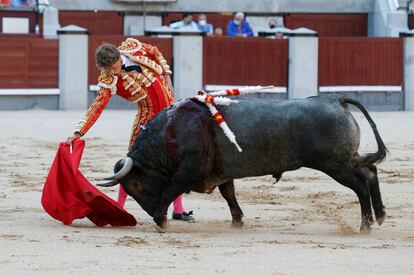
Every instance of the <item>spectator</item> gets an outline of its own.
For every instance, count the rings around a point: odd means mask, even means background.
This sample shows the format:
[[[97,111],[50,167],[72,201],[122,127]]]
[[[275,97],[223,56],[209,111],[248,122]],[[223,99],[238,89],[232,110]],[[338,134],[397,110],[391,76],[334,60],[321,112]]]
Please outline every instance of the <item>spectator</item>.
[[[49,6],[50,6],[50,4],[49,0],[38,0],[38,9],[39,9],[38,11],[39,13],[43,13],[44,12],[46,7]]]
[[[213,35],[213,25],[208,23],[207,24],[207,19],[206,14],[203,13],[198,15],[198,22],[197,26],[200,31],[207,34],[209,36]]]
[[[282,32],[278,31],[275,33],[275,39],[284,39],[285,38]]]
[[[223,36],[223,29],[219,27],[217,28],[216,28],[214,32],[214,36]]]
[[[36,4],[31,0],[11,0],[11,7],[14,8],[34,8]]]
[[[252,29],[249,24],[245,19],[245,16],[243,12],[237,12],[234,16],[234,18],[228,22],[227,27],[227,35],[233,37],[237,36],[240,37],[249,37],[253,36],[253,32]]]
[[[0,3],[0,8],[6,8],[10,7],[10,0],[1,0]]]
[[[169,27],[175,29],[179,29],[187,26],[192,28],[196,30],[198,30],[197,24],[193,21],[193,18],[191,14],[189,13],[184,13],[181,21],[178,21],[170,24]]]
[[[277,21],[274,19],[270,19],[268,23],[270,29],[273,29],[277,27]]]

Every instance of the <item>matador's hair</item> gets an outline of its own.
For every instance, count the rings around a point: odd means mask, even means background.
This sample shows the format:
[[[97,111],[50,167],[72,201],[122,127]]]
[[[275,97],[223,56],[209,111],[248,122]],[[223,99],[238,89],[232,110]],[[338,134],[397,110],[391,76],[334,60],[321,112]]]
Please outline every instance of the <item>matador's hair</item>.
[[[110,67],[118,61],[120,57],[120,53],[118,49],[117,49],[115,45],[109,43],[105,43],[103,44],[97,48],[95,55],[96,61],[96,66],[100,69],[104,69]]]

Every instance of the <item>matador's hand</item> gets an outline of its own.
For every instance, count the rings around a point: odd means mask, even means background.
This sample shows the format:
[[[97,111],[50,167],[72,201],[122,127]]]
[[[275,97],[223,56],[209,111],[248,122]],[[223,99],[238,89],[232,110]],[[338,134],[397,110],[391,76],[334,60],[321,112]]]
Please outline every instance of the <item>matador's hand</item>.
[[[74,133],[74,135],[67,138],[66,144],[72,145],[71,144],[72,142],[77,139],[80,139],[81,136],[79,132],[75,132],[77,133]]]

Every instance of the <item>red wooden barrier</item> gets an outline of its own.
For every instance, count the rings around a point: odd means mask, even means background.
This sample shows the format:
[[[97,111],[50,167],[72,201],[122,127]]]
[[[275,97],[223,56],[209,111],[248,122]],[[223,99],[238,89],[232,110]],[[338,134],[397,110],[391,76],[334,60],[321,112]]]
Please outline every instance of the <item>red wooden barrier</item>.
[[[285,26],[288,28],[294,29],[304,27],[317,31],[320,37],[329,36],[367,36],[367,14],[289,14],[284,18]]]
[[[268,85],[287,86],[288,62],[288,41],[283,39],[249,38],[207,37],[203,41],[203,84],[222,85]]]
[[[0,35],[0,88],[58,88],[58,44],[57,40],[45,40],[32,35]]]
[[[89,49],[88,53],[89,71],[88,79],[90,85],[95,85],[98,79],[100,71],[96,68],[95,61],[95,52],[98,47],[103,43],[111,43],[118,46],[124,40],[129,37],[133,37],[143,42],[156,46],[161,52],[167,61],[167,63],[172,67],[172,38],[160,38],[140,36],[134,36],[112,35],[90,35],[89,38]]]
[[[35,19],[36,17],[34,12],[33,11],[29,11],[19,10],[21,11],[16,10],[16,11],[7,10],[1,11],[0,9],[0,30],[2,30],[2,22],[3,17],[13,17],[28,18],[29,20],[29,31],[30,33],[34,33],[35,27],[35,23],[36,23]],[[39,20],[40,18],[42,16],[39,16]]]
[[[319,86],[346,85],[394,85],[398,86],[402,85],[403,79],[403,43],[401,38],[361,38],[363,37],[354,38],[346,37],[348,38],[320,38],[319,43]]]
[[[95,35],[123,35],[123,15],[118,12],[104,11],[95,12],[93,11],[59,11],[59,22],[61,26],[72,25],[76,25],[85,28],[89,30],[90,34]]]

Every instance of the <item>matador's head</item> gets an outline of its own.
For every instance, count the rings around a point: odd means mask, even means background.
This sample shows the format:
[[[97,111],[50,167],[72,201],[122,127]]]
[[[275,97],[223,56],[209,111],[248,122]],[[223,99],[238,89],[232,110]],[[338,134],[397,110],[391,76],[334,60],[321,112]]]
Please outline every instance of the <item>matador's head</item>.
[[[96,60],[96,64],[99,69],[108,71],[114,75],[118,75],[121,71],[122,65],[122,61],[120,53],[116,46],[112,44],[108,43],[103,44],[97,48],[95,56]]]

